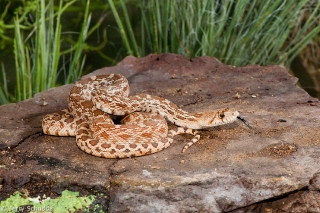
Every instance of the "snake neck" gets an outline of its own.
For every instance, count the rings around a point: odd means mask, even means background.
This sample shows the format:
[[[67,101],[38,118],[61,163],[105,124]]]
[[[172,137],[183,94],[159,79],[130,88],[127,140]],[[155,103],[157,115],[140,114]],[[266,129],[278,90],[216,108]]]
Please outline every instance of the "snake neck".
[[[171,122],[179,126],[181,126],[191,128],[190,126],[198,126],[198,119],[203,115],[200,113],[190,113],[181,109],[176,105],[170,101],[166,99],[156,96],[154,96],[146,94],[141,94],[139,95],[130,97],[131,101],[136,107],[135,106],[135,111],[137,111],[152,112],[157,113],[164,117]]]
[[[190,113],[181,109],[176,105],[170,101],[166,99],[159,97],[146,94],[140,94],[131,98],[132,103],[137,106],[135,110],[137,111],[154,112],[159,114],[164,117],[171,122],[179,126],[185,127],[193,129],[200,129],[207,128],[233,122],[239,114],[236,110],[225,109],[212,111],[208,111],[197,113]]]

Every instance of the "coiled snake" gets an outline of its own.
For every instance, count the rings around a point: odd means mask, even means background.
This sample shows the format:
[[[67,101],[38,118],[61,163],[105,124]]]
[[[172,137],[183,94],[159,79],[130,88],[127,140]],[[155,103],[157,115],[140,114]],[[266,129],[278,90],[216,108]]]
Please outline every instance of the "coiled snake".
[[[142,94],[134,96],[129,96],[129,85],[126,78],[117,74],[104,75],[94,76],[77,82],[70,92],[68,103],[69,108],[58,112],[44,116],[42,123],[43,131],[46,134],[60,136],[75,136],[78,147],[85,152],[96,156],[108,158],[121,158],[145,155],[161,151],[169,146],[173,141],[173,137],[178,134],[187,133],[195,136],[183,149],[183,153],[190,146],[198,141],[200,137],[195,130],[205,128],[216,126],[233,122],[238,118],[244,120],[239,115],[238,111],[230,109],[226,109],[196,113],[191,113],[184,111],[168,100],[163,98],[146,94]],[[177,131],[172,130],[168,131],[168,127],[165,118],[169,121],[179,126]],[[113,116],[123,116],[119,124],[115,124],[111,118]]]

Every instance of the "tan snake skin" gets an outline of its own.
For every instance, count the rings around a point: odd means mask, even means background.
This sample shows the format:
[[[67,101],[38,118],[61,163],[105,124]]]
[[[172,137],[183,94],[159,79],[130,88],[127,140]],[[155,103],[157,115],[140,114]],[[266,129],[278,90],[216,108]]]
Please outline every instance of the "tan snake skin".
[[[239,114],[237,111],[229,109],[191,113],[184,111],[168,100],[163,98],[146,94],[142,94],[128,97],[129,93],[129,85],[126,78],[117,74],[111,74],[107,75],[95,76],[80,81],[75,84],[70,93],[68,102],[69,108],[55,113],[46,115],[43,119],[42,124],[44,134],[60,136],[75,136],[78,147],[85,152],[96,156],[108,158],[120,158],[140,156],[158,152],[169,146],[173,141],[174,135],[185,133],[194,135],[194,138],[183,149],[182,153],[190,146],[198,141],[200,137],[194,129],[201,129],[216,126],[233,122],[238,118]],[[176,131],[168,131],[167,121],[164,118],[181,127]],[[124,116],[118,124],[115,124],[110,115]]]

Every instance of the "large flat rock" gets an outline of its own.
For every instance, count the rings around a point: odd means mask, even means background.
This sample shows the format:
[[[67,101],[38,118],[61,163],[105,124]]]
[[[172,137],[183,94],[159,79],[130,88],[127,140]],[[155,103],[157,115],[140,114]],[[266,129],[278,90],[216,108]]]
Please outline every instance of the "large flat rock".
[[[44,135],[41,130],[41,120],[44,115],[67,107],[67,98],[72,85],[67,85],[40,93],[33,98],[19,103],[0,106],[0,145],[1,151],[0,166],[0,200],[5,199],[12,191],[27,189],[31,195],[45,194],[54,197],[64,189],[76,190],[84,194],[104,194],[109,196],[104,206],[112,212],[267,212],[279,210],[288,211],[299,208],[309,209],[319,207],[319,194],[320,134],[320,116],[319,100],[311,97],[303,90],[296,86],[297,78],[290,76],[286,70],[279,66],[264,66],[252,65],[239,68],[225,65],[211,57],[202,57],[191,59],[175,54],[149,55],[143,58],[128,57],[115,66],[101,69],[89,74],[94,75],[110,73],[118,73],[127,77],[130,83],[131,95],[146,93],[164,97],[172,101],[185,110],[193,112],[229,107],[237,109],[253,128],[249,129],[240,121],[227,125],[200,131],[201,140],[182,154],[182,147],[192,138],[187,135],[176,136],[175,141],[170,147],[158,153],[141,157],[122,159],[107,159],[95,157],[82,152],[76,145],[75,138]],[[175,129],[175,125],[170,125],[170,129]],[[307,202],[300,201],[307,197]]]

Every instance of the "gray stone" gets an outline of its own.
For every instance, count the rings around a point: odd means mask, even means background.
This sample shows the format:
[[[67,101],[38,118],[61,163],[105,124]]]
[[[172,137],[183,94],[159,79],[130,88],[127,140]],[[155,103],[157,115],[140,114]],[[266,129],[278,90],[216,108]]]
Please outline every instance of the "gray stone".
[[[158,153],[140,157],[124,159],[105,159],[91,156],[78,149],[74,137],[55,137],[42,134],[41,120],[44,115],[67,107],[67,97],[72,85],[67,85],[40,93],[33,98],[19,103],[0,106],[0,146],[2,150],[0,160],[0,178],[2,185],[0,192],[0,199],[4,199],[16,189],[27,189],[33,195],[44,193],[31,187],[42,181],[46,183],[46,188],[60,193],[64,188],[80,190],[80,194],[94,194],[105,193],[111,201],[106,206],[110,212],[231,212],[265,212],[276,209],[279,205],[270,208],[264,205],[283,199],[289,194],[294,198],[303,196],[315,199],[319,197],[319,182],[313,177],[319,171],[320,157],[320,116],[319,100],[311,97],[303,90],[296,86],[297,78],[293,77],[281,66],[265,66],[252,65],[240,68],[226,65],[211,57],[200,57],[192,59],[173,54],[160,54],[140,58],[128,57],[115,66],[101,69],[89,74],[94,75],[110,73],[120,73],[127,77],[130,83],[131,95],[145,93],[165,97],[187,111],[194,112],[228,107],[238,109],[240,113],[252,126],[252,131],[240,121],[227,125],[200,131],[201,139],[198,143],[190,147],[185,153],[181,153],[182,148],[191,137],[187,135],[176,136],[175,141],[170,147]],[[308,209],[307,203],[298,209]],[[313,202],[314,210],[320,202]],[[169,126],[174,130],[174,125]]]

